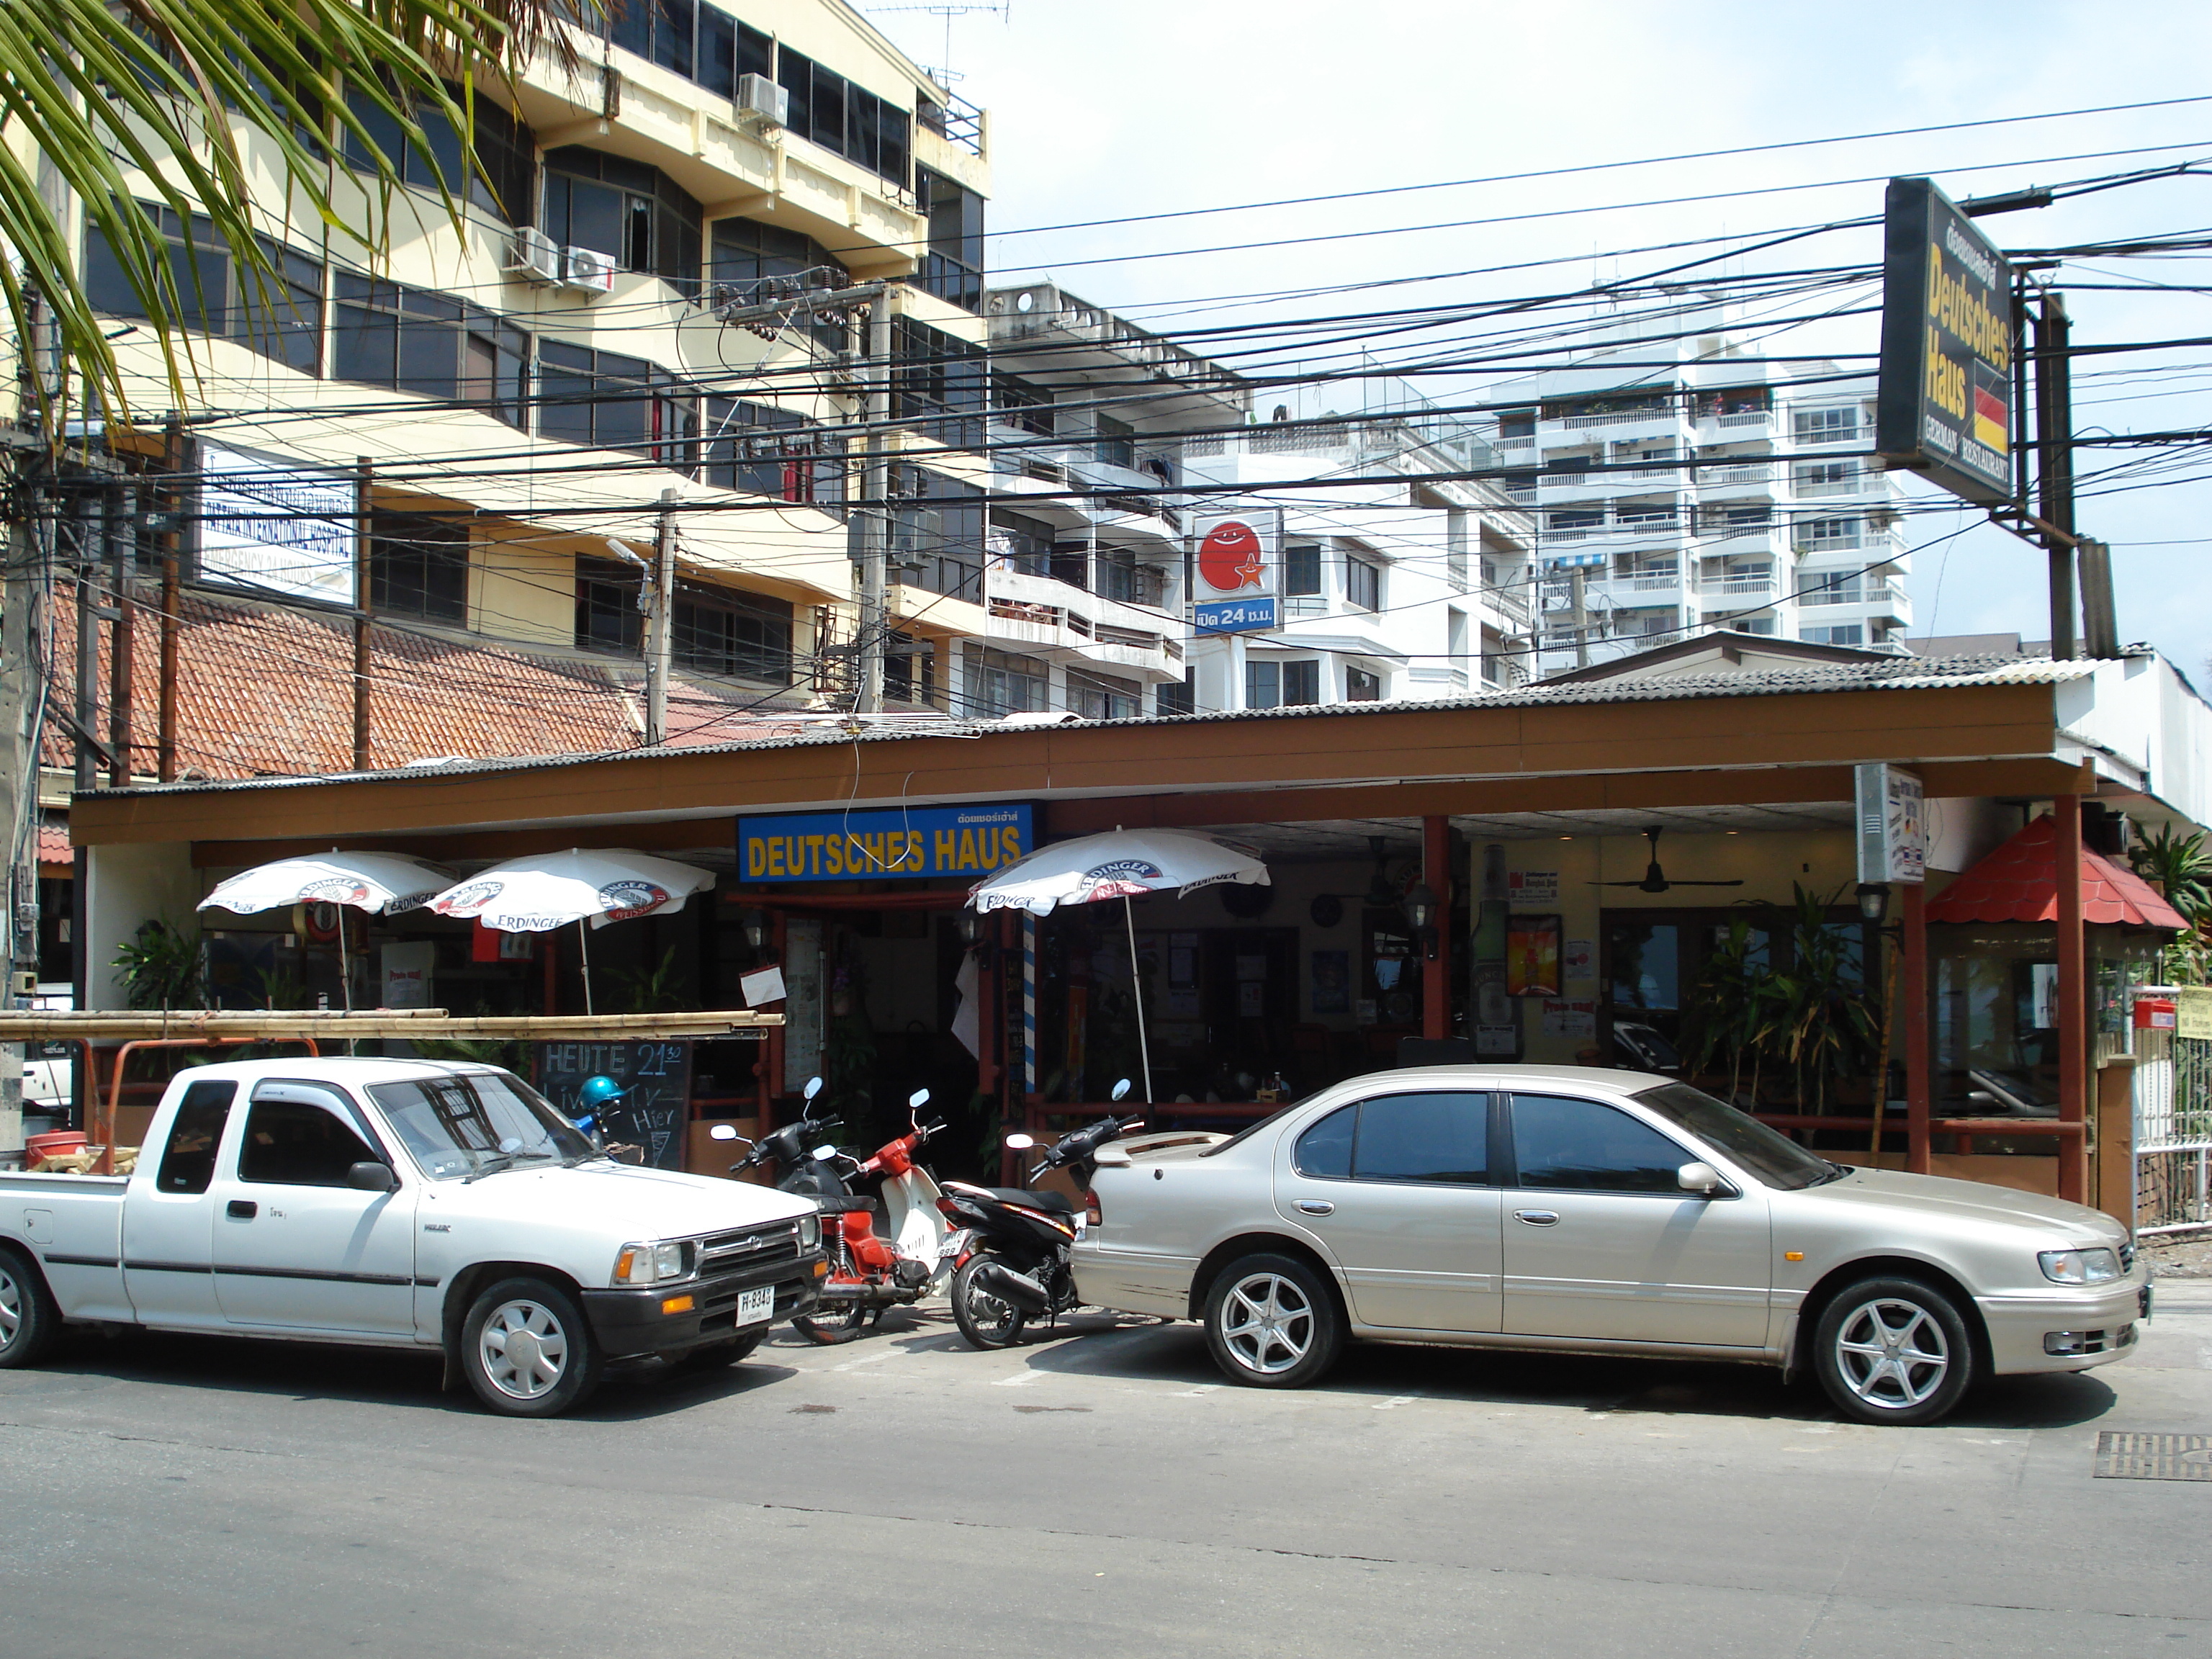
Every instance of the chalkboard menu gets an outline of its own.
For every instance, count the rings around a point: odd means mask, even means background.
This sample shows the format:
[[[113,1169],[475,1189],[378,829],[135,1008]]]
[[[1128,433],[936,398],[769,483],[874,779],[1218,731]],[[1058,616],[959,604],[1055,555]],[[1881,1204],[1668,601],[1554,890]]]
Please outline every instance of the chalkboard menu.
[[[602,1139],[641,1146],[646,1164],[673,1170],[683,1167],[692,1070],[692,1045],[689,1041],[643,1040],[600,1042],[542,1042],[534,1045],[533,1080],[539,1091],[572,1121],[584,1115],[578,1103],[582,1084],[595,1075],[609,1076],[626,1092],[599,1113],[599,1127]]]

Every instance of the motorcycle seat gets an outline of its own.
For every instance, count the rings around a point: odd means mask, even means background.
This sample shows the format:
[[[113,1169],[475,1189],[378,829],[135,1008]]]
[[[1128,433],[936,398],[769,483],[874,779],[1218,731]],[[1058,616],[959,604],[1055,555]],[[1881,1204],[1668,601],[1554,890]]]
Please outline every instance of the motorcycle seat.
[[[865,1196],[826,1196],[816,1195],[813,1200],[820,1212],[828,1214],[858,1212],[875,1213],[878,1208],[877,1200]]]
[[[1066,1216],[1073,1215],[1075,1206],[1066,1196],[1056,1191],[994,1188],[987,1188],[982,1190],[1002,1203],[1013,1204]]]

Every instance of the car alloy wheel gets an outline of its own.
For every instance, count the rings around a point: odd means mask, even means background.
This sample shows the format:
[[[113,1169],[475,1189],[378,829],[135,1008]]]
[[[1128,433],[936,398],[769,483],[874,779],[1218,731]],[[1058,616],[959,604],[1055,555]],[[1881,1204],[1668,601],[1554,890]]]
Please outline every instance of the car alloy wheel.
[[[1869,1407],[1883,1411],[1908,1411],[1923,1405],[1941,1390],[1950,1371],[1952,1352],[1947,1334],[1928,1310],[1902,1297],[1883,1297],[1864,1302],[1848,1312],[1837,1328],[1834,1359],[1837,1372],[1850,1392]]]
[[[1241,1365],[1255,1373],[1267,1376],[1291,1370],[1308,1356],[1315,1337],[1315,1311],[1301,1286],[1273,1271],[1248,1274],[1229,1288],[1222,1308],[1221,1341]]]
[[[0,1259],[0,1350],[4,1350],[15,1343],[22,1329],[26,1317],[25,1294],[22,1285],[12,1270],[12,1265]]]
[[[543,1302],[517,1299],[500,1304],[483,1322],[478,1339],[483,1373],[495,1389],[516,1401],[536,1401],[558,1388],[569,1362],[569,1337],[554,1312]]]

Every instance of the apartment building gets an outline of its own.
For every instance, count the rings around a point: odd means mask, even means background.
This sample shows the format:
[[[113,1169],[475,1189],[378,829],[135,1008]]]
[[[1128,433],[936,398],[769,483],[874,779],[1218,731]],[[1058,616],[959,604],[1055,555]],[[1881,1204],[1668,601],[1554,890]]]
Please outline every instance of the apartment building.
[[[1830,362],[1768,360],[1741,337],[1717,326],[1673,341],[1604,347],[1575,368],[1495,386],[1483,395],[1498,408],[1492,440],[1507,468],[1506,493],[1536,515],[1542,571],[1537,666],[1544,674],[1627,654],[1710,626],[1830,644],[1897,648],[1911,620],[1899,484],[1871,463],[1874,382]]]
[[[635,0],[594,31],[565,24],[574,61],[543,50],[507,88],[477,88],[473,178],[453,131],[427,117],[437,166],[407,153],[404,188],[386,200],[331,134],[343,230],[331,230],[271,190],[261,212],[285,292],[258,296],[198,224],[161,210],[179,270],[196,267],[204,299],[192,343],[198,377],[176,407],[137,301],[95,236],[83,252],[98,304],[125,324],[116,345],[132,378],[131,424],[108,432],[115,450],[199,475],[185,573],[202,593],[244,604],[364,605],[380,623],[578,659],[639,661],[648,571],[672,553],[675,669],[744,706],[848,696],[858,653],[854,523],[870,384],[870,324],[891,341],[888,404],[913,424],[891,477],[923,502],[973,489],[976,462],[945,458],[983,403],[981,274],[988,124],[839,0]],[[902,624],[895,692],[935,678],[945,641],[981,629],[981,610],[894,600]],[[280,501],[288,514],[329,511],[327,535],[271,530]],[[437,193],[441,179],[466,200],[458,231]],[[367,514],[365,559],[355,561],[354,511]]]

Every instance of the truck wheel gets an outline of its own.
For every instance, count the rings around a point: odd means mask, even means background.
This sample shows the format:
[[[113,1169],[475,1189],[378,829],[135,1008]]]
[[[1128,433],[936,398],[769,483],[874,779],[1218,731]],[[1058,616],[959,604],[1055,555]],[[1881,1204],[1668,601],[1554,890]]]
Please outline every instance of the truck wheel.
[[[1285,1255],[1261,1254],[1244,1257],[1229,1265],[1215,1279],[1206,1299],[1205,1324],[1208,1346],[1218,1368],[1233,1382],[1248,1386],[1296,1389],[1316,1380],[1334,1364],[1343,1346],[1343,1325],[1331,1286],[1307,1263]]]
[[[543,1279],[519,1276],[488,1287],[474,1302],[462,1326],[462,1363],[472,1389],[489,1407],[503,1414],[538,1418],[556,1416],[582,1402],[601,1381],[602,1359],[580,1309],[568,1293]]]
[[[14,1249],[0,1249],[0,1369],[33,1366],[46,1355],[60,1335],[60,1314],[38,1267]]]
[[[957,1269],[948,1292],[957,1325],[969,1345],[982,1351],[1008,1348],[1019,1341],[1026,1322],[1024,1312],[975,1284],[976,1275],[984,1266],[996,1261],[996,1256],[982,1251],[972,1255]]]
[[[1951,1296],[1915,1279],[1881,1277],[1864,1279],[1843,1289],[1824,1309],[1814,1334],[1814,1368],[1830,1399],[1844,1414],[1863,1423],[1911,1426],[1934,1423],[1949,1413],[1973,1381],[1975,1353],[1966,1322]]]
[[[749,1358],[762,1343],[769,1329],[763,1326],[748,1334],[737,1339],[696,1348],[679,1357],[678,1364],[690,1369],[709,1370],[737,1365]]]

